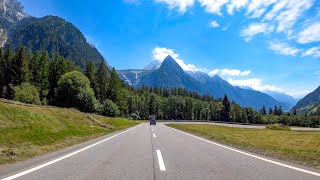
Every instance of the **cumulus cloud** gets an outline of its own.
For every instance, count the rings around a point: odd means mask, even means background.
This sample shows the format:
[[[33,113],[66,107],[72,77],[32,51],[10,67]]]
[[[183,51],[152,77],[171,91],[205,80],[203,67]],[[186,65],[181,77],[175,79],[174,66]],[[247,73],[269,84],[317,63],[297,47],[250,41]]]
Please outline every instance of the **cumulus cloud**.
[[[179,54],[175,53],[173,49],[163,48],[157,47],[155,48],[154,48],[152,52],[153,56],[154,59],[161,62],[169,55],[173,58],[174,58],[176,62],[180,65],[183,70],[188,71],[194,71],[192,72],[199,71],[206,71],[206,69],[202,68],[200,68],[192,64],[187,64],[183,61],[185,60],[180,59]]]
[[[250,70],[241,71],[236,69],[214,69],[208,73],[210,77],[211,76],[217,75],[226,76],[246,76],[252,73],[251,72]]]
[[[153,0],[158,3],[163,3],[167,4],[169,9],[173,9],[178,8],[178,11],[183,14],[184,13],[186,12],[187,8],[192,7],[194,3],[195,0]]]
[[[227,10],[230,15],[233,15],[234,11],[235,10],[239,10],[241,8],[246,6],[248,2],[248,0],[232,0],[227,6]]]
[[[209,24],[210,27],[215,28],[221,26],[215,21],[211,21]]]
[[[298,42],[303,44],[307,43],[320,41],[320,22],[316,22],[318,23],[311,24],[311,25],[307,27],[298,34],[297,40]]]
[[[292,47],[289,45],[285,43],[271,42],[269,42],[269,49],[273,50],[275,53],[280,54],[294,56],[302,50],[298,48]]]
[[[202,7],[205,7],[205,10],[209,13],[215,14],[218,15],[222,15],[221,10],[221,8],[229,2],[229,0],[198,0]]]
[[[263,80],[258,78],[245,79],[241,80],[237,80],[230,78],[227,81],[234,86],[245,87],[249,87],[255,90],[260,91],[268,91],[283,92],[284,90],[278,87],[271,85],[263,84]]]
[[[302,53],[303,58],[305,56],[307,56],[320,57],[320,46],[316,47],[313,47],[308,49]]]
[[[252,38],[258,34],[262,34],[260,33],[266,34],[272,32],[274,28],[275,27],[266,23],[252,23],[241,31],[241,36],[245,37],[246,42],[247,41],[250,41]]]

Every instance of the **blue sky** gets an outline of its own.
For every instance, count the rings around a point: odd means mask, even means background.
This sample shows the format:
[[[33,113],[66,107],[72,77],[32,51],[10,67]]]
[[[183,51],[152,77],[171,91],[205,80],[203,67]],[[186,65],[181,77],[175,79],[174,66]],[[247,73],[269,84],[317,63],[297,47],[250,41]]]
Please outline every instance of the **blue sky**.
[[[320,84],[320,2],[313,0],[213,0],[96,0],[89,1],[67,0],[37,0],[21,0],[28,14],[38,17],[49,15],[57,15],[71,22],[81,30],[90,42],[94,44],[107,60],[109,64],[117,69],[142,68],[154,60],[160,60],[168,54],[172,55],[185,70],[200,70],[212,75],[218,74],[233,85],[248,86],[259,91],[271,90],[286,93],[296,97],[300,97],[317,88]]]

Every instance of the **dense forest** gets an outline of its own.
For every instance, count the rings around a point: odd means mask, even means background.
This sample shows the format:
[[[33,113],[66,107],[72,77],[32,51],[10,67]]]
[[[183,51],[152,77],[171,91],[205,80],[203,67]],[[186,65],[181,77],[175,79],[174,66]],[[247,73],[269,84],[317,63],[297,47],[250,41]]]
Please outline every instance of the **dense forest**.
[[[51,105],[70,108],[76,108],[81,111],[101,114],[107,116],[121,116],[136,119],[148,119],[152,115],[156,115],[158,119],[169,120],[194,120],[217,121],[224,121],[246,123],[255,123],[268,124],[279,123],[287,125],[318,127],[320,126],[320,116],[296,116],[295,112],[289,113],[283,112],[281,107],[276,107],[268,109],[262,107],[260,111],[256,111],[251,108],[243,108],[234,102],[230,102],[226,94],[223,99],[215,99],[211,96],[188,91],[182,88],[151,88],[143,86],[139,89],[126,85],[118,76],[114,68],[111,71],[103,60],[97,66],[94,61],[88,62],[82,71],[78,65],[56,53],[52,57],[46,52],[33,52],[25,47],[20,47],[14,52],[9,49],[0,49],[0,96],[3,98],[11,99],[27,103],[42,105]]]

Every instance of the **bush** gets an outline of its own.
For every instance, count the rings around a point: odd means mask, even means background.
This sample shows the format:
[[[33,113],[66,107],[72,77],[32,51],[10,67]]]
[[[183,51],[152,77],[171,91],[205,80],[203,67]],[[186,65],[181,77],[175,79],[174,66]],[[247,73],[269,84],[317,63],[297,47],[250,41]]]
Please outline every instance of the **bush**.
[[[280,124],[270,124],[272,125],[268,125],[267,124],[266,129],[274,130],[278,130],[291,131],[291,129],[287,126]]]
[[[87,77],[80,72],[76,71],[72,71],[63,75],[58,82],[58,86],[56,90],[56,101],[57,105],[64,107],[73,107],[77,108],[82,111],[87,112],[92,112],[96,111],[98,104],[99,104],[95,97],[93,89],[90,87],[90,83]]]
[[[37,88],[28,83],[23,83],[18,86],[14,87],[14,100],[19,101],[25,103],[40,105],[41,104],[39,94]]]
[[[139,116],[135,113],[133,113],[129,116],[134,120],[138,120],[139,118]]]
[[[105,100],[102,106],[101,113],[102,115],[110,117],[115,117],[119,115],[120,113],[120,112],[117,105],[111,100]]]

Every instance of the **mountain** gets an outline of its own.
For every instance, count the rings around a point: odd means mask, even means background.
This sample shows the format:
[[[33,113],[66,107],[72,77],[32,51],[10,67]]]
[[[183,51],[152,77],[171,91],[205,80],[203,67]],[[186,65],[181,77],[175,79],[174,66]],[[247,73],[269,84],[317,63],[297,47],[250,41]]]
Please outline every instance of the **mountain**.
[[[126,82],[131,85],[138,87],[144,85],[152,87],[181,87],[186,89],[190,91],[194,91],[203,94],[209,94],[216,98],[222,98],[226,93],[230,99],[238,103],[243,107],[252,107],[257,110],[261,108],[263,105],[267,108],[274,107],[275,105],[280,106],[284,109],[289,110],[289,107],[284,103],[279,102],[270,96],[264,93],[250,89],[244,89],[239,87],[235,87],[217,75],[212,77],[208,76],[207,74],[202,72],[198,72],[184,71],[172,57],[168,55],[161,64],[157,65],[155,61],[149,66],[143,70],[128,70],[118,71],[119,76]]]
[[[155,70],[160,67],[161,63],[160,61],[154,61],[152,62],[148,65],[145,67],[144,66],[144,70]]]
[[[13,24],[25,18],[30,17],[25,13],[24,12],[24,8],[21,3],[20,3],[16,0],[0,0],[0,44],[2,47],[7,38],[7,36],[8,28]]]
[[[202,72],[188,72],[188,74],[197,80],[201,85],[203,93],[207,93],[217,98],[222,97],[227,94],[229,98],[239,104],[243,107],[252,107],[255,109],[260,109],[263,105],[267,108],[274,107],[275,105],[280,106],[285,110],[290,110],[290,108],[285,104],[276,100],[270,96],[264,93],[250,89],[246,89],[232,86],[232,85],[217,75],[210,77],[206,74]]]
[[[309,114],[307,115],[314,114],[320,114],[320,85],[316,90],[312,92],[299,101],[298,102],[292,109],[292,111],[296,110],[298,114],[304,115],[305,114]]]
[[[155,70],[144,73],[140,80],[139,85],[144,85],[152,87],[166,87],[170,88],[177,87],[181,87],[186,89],[190,91],[195,91],[199,92],[201,89],[197,81],[187,74],[184,71],[178,64],[171,56],[167,56],[161,64],[159,68]]]
[[[284,103],[288,108],[289,109],[285,109],[283,110],[290,111],[293,106],[298,102],[298,99],[296,99],[291,96],[287,95],[288,94],[272,91],[262,91],[265,93],[269,95],[278,101]]]
[[[0,0],[0,43],[2,47],[16,49],[20,46],[25,46],[34,52],[40,50],[47,50],[52,57],[57,52],[64,57],[74,62],[83,69],[88,61],[93,61],[97,63],[104,61],[107,63],[104,58],[93,45],[90,44],[80,30],[71,23],[63,19],[56,16],[47,16],[40,18],[32,17],[24,13],[22,4],[16,0]]]

